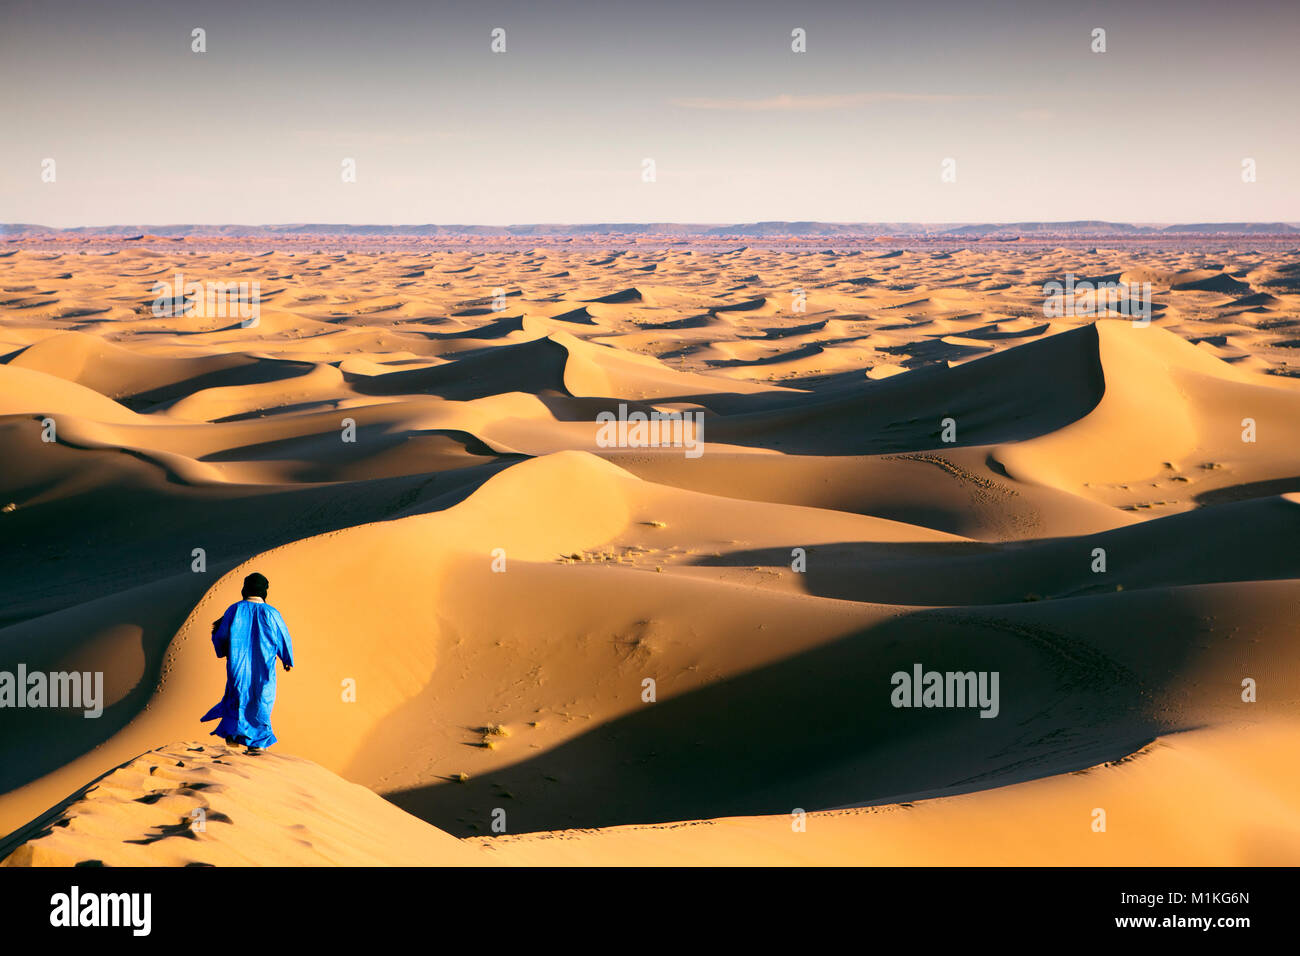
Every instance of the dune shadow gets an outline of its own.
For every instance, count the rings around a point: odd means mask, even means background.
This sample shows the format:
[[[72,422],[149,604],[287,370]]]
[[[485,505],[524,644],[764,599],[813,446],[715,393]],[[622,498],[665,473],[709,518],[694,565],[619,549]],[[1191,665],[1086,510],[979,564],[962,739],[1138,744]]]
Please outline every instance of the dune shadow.
[[[800,543],[693,557],[689,564],[705,567],[765,567],[793,571],[795,548],[804,549],[798,581],[808,593],[824,598],[914,606],[991,605],[1190,585],[1300,578],[1300,552],[1291,543],[1300,532],[1300,507],[1274,496],[1229,502],[1091,534],[1005,542],[893,542],[847,541],[804,546]],[[1095,547],[1105,551],[1108,563],[1105,572],[1094,571]],[[1267,526],[1274,534],[1262,540],[1259,529]],[[1216,560],[1203,560],[1208,550]]]
[[[1144,673],[1136,673],[1117,658],[1125,614],[1104,604],[1101,614],[1112,624],[1082,637],[1033,604],[1010,610],[915,612],[751,671],[675,695],[672,674],[659,674],[647,663],[644,675],[658,678],[659,702],[630,705],[632,710],[536,756],[468,779],[385,793],[386,799],[455,836],[485,834],[494,808],[505,809],[513,833],[823,809],[941,793],[961,793],[1084,768],[1124,756],[1169,727],[1147,710],[1149,694],[1176,673],[1188,647],[1184,632],[1191,617],[1175,602],[1164,601],[1165,619],[1151,640],[1159,650]],[[1000,672],[999,716],[983,719],[976,708],[894,708],[891,675],[920,663],[929,671]],[[1136,618],[1150,612],[1129,606]],[[630,678],[639,691],[640,673]]]
[[[539,339],[528,342],[491,347],[459,353],[455,362],[437,366],[367,375],[344,372],[344,380],[359,394],[371,396],[390,396],[406,394],[431,394],[448,400],[465,401],[511,392],[567,391],[564,386],[564,372],[569,353],[563,346],[548,339]]]
[[[841,387],[793,396],[780,394],[760,411],[730,415],[715,422],[705,440],[767,448],[794,455],[859,455],[1018,441],[1054,432],[1085,416],[1101,401],[1105,387],[1095,327],[1088,325],[953,367],[929,365],[874,382],[858,376]],[[944,419],[955,422],[955,441],[947,442],[942,436]]]
[[[115,399],[121,404],[138,413],[161,410],[181,399],[206,389],[250,386],[291,380],[304,376],[313,370],[314,365],[309,362],[273,359],[258,359],[249,363],[203,373],[151,388]]]
[[[1249,500],[1264,497],[1300,493],[1300,476],[1282,478],[1237,484],[1201,493],[1193,499],[1199,507],[1206,507]]]
[[[463,459],[465,466],[437,471],[309,485],[237,485],[193,486],[128,474],[109,484],[93,487],[71,499],[57,499],[39,507],[22,508],[6,517],[6,531],[23,546],[0,548],[0,628],[149,581],[174,576],[179,565],[188,572],[192,547],[201,542],[208,566],[233,565],[289,541],[370,522],[441,510],[461,502],[490,477],[523,458],[494,455],[495,460]],[[21,501],[41,494],[42,485],[6,487],[6,494]],[[90,454],[113,456],[111,451]]]

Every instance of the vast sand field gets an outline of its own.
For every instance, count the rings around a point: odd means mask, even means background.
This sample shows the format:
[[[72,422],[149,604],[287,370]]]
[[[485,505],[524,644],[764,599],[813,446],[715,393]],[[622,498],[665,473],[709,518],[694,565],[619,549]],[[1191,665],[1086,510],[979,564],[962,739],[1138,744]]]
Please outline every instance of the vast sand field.
[[[0,710],[0,856],[9,864],[857,864],[1300,864],[1300,301],[1300,250],[1187,243],[1135,248],[783,249],[565,247],[363,252],[142,242],[92,252],[16,246],[0,256],[0,670],[104,672],[104,715],[47,709]],[[272,753],[232,752],[197,719],[221,696],[224,674],[208,629],[256,569],[292,631],[299,666],[280,678]],[[1001,699],[993,720],[968,707],[895,708],[890,675],[919,665],[941,672],[997,672]],[[1152,322],[1144,328],[1115,313],[1043,317],[1043,283],[1066,276],[1151,283]],[[155,282],[259,283],[256,324],[201,309],[155,315]],[[610,447],[598,415],[618,408],[695,414],[680,447]]]

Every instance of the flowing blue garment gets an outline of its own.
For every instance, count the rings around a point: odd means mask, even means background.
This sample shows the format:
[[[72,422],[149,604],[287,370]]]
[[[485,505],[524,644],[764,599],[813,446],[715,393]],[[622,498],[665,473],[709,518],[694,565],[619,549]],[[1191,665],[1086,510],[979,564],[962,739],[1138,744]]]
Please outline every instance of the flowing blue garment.
[[[224,697],[201,720],[221,719],[213,735],[232,738],[249,746],[268,747],[277,741],[269,722],[276,695],[276,658],[282,660],[286,668],[293,666],[292,647],[288,630],[279,612],[268,604],[245,600],[229,606],[212,636],[217,657],[227,659],[227,676]]]

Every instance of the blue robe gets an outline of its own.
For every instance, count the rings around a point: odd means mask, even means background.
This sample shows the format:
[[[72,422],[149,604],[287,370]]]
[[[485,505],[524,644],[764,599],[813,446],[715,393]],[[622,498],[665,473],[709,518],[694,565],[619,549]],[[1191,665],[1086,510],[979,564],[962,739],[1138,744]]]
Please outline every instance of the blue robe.
[[[212,636],[216,655],[227,659],[227,676],[224,697],[201,720],[221,719],[213,735],[233,738],[249,746],[266,747],[277,742],[269,722],[276,695],[276,657],[282,660],[286,668],[293,666],[292,647],[288,630],[279,612],[268,604],[244,600],[229,606]]]

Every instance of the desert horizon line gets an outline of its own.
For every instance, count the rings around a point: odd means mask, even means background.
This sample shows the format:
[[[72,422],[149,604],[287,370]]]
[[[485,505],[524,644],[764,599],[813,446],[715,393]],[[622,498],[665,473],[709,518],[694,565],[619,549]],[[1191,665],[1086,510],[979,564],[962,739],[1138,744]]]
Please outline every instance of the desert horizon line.
[[[1300,223],[1281,220],[1130,222],[1114,220],[1090,220],[952,221],[948,222],[796,220],[781,219],[736,222],[624,221],[485,223],[383,223],[302,221],[267,223],[112,223],[60,227],[18,222],[0,223],[0,234],[10,239],[39,234],[118,234],[170,236],[241,235],[251,232],[378,235],[570,235],[642,233],[708,237],[751,234],[774,236],[868,236],[956,234],[973,235],[1013,232],[1058,235],[1068,232],[1083,236],[1178,234],[1235,234],[1256,236],[1300,233]]]

